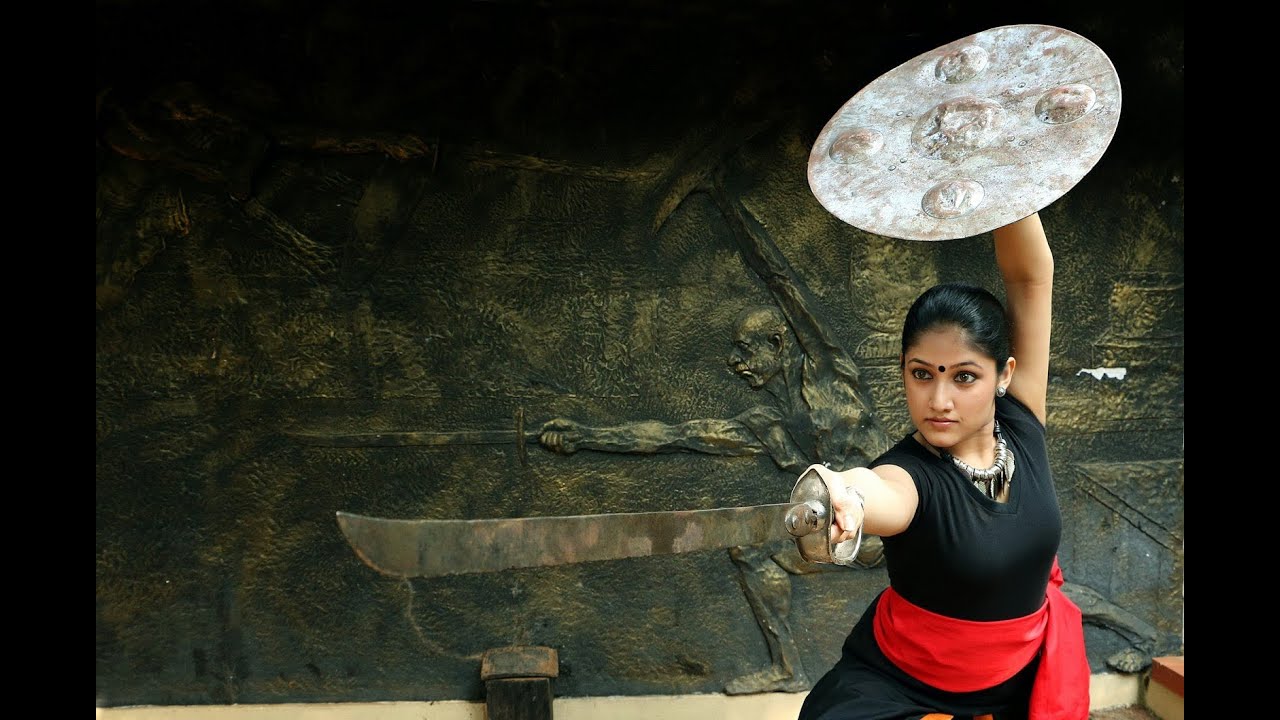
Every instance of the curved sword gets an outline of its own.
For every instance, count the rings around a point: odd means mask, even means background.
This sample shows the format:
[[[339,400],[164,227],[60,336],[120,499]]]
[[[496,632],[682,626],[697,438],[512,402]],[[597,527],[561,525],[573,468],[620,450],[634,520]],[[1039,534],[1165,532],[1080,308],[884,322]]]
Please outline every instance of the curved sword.
[[[345,537],[363,562],[381,573],[398,577],[432,577],[680,553],[758,544],[777,539],[795,538],[804,557],[815,562],[835,562],[828,536],[830,528],[829,493],[821,476],[811,470],[800,478],[789,503],[711,509],[494,519],[393,519],[372,517],[339,511],[336,518]]]

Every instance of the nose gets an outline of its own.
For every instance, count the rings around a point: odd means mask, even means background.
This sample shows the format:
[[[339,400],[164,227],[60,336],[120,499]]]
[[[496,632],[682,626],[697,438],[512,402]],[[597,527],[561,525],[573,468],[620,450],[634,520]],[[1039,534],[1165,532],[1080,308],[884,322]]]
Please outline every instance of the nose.
[[[934,384],[929,396],[929,401],[931,409],[938,411],[945,411],[950,409],[953,404],[951,391],[947,383],[939,382]]]

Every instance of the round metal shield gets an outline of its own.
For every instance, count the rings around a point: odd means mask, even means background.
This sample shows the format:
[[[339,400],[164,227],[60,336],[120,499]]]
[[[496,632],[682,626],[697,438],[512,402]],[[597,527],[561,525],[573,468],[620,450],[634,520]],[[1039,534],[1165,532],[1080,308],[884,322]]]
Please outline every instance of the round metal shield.
[[[1073,188],[1098,162],[1113,138],[1120,117],[1121,93],[1118,76],[1108,56],[1090,40],[1068,30],[1044,25],[1010,25],[979,32],[920,55],[877,78],[845,103],[820,132],[809,155],[808,176],[811,191],[826,209],[846,223],[878,235],[909,240],[944,240],[979,235],[1037,212]]]

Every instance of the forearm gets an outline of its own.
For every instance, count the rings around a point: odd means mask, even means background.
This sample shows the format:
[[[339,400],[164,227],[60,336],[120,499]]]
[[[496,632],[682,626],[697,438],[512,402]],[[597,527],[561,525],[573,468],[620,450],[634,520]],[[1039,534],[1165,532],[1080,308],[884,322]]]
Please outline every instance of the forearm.
[[[996,256],[1005,287],[1005,303],[1011,327],[1012,354],[1016,361],[1016,370],[1006,390],[1026,405],[1043,424],[1048,414],[1046,407],[1052,318],[1052,304],[1054,261],[1038,213],[1033,215],[994,231]]]
[[[996,259],[1005,287],[1024,285],[1052,285],[1055,262],[1038,212],[1027,217],[994,230]]]
[[[895,535],[906,529],[913,518],[918,500],[913,483],[905,471],[895,466],[881,466],[873,470],[863,466],[837,472],[821,465],[814,465],[809,468],[817,470],[824,478],[830,491],[836,541],[852,540],[859,528],[870,534],[885,536]]]

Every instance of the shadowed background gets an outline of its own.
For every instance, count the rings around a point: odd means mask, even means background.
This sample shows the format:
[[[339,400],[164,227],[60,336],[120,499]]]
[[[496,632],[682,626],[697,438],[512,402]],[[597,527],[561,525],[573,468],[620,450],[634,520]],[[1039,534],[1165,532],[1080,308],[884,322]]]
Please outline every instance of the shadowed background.
[[[796,478],[765,455],[555,453],[516,436],[558,416],[596,425],[731,417],[769,401],[727,369],[735,316],[746,306],[774,303],[707,188],[714,177],[755,217],[812,295],[818,312],[869,383],[878,418],[894,440],[909,431],[896,363],[901,317],[918,291],[937,280],[968,279],[997,288],[990,237],[920,244],[871,236],[833,219],[810,194],[804,172],[811,143],[831,115],[866,83],[920,53],[981,30],[1012,23],[1056,24],[1095,41],[1116,65],[1125,99],[1113,145],[1076,188],[1041,212],[1058,263],[1048,434],[1064,517],[1063,572],[1126,616],[1085,626],[1094,671],[1137,644],[1145,655],[1180,652],[1183,602],[1183,19],[1177,3],[1160,14],[1121,3],[1062,4],[1039,11],[953,3],[703,2],[175,3],[97,2],[96,402],[97,705],[480,699],[479,655],[507,644],[544,644],[559,650],[558,696],[719,693],[731,679],[770,667],[770,653],[726,551],[403,582],[362,565],[336,528],[335,510],[389,517],[487,518],[712,507],[785,501]],[[845,633],[888,578],[882,568],[791,577],[790,628],[812,681],[836,660]],[[298,442],[287,432],[473,431],[432,447],[314,447]]]

